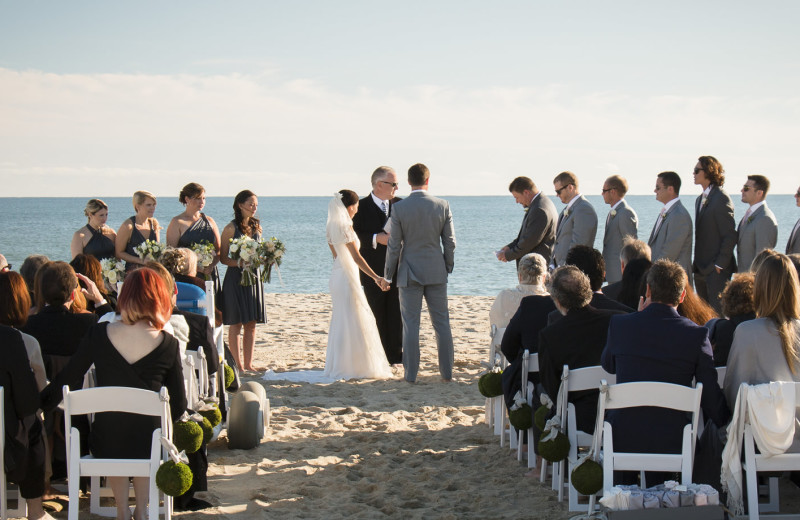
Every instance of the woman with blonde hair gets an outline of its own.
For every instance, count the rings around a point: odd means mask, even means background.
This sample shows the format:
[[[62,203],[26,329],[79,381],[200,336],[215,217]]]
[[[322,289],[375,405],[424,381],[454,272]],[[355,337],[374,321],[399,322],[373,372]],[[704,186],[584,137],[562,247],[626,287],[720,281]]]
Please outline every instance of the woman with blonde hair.
[[[135,247],[147,240],[158,242],[161,228],[157,220],[153,217],[157,203],[156,197],[148,191],[136,191],[133,196],[133,204],[136,214],[123,222],[117,233],[116,242],[116,258],[126,261],[126,273],[140,267],[148,261],[139,257],[135,251]]]
[[[115,257],[115,247],[116,233],[106,224],[108,217],[108,205],[100,199],[91,199],[87,202],[84,212],[88,220],[87,224],[74,233],[71,243],[71,257],[74,258],[81,253],[93,256],[99,260]]]
[[[800,382],[800,286],[797,273],[790,259],[785,255],[777,253],[764,258],[755,274],[754,297],[756,319],[741,323],[736,329],[728,360],[724,389],[729,406],[733,410],[740,383],[759,384],[775,381],[791,381]]]

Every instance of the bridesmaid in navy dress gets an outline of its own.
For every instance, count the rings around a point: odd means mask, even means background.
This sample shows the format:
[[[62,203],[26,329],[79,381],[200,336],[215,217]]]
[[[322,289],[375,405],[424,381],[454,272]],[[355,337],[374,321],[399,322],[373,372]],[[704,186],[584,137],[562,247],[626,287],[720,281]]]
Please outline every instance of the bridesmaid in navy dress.
[[[167,245],[174,248],[183,247],[191,249],[195,244],[205,240],[211,243],[215,249],[215,254],[212,264],[204,269],[198,265],[197,272],[206,275],[206,279],[214,280],[215,292],[219,293],[220,287],[217,265],[219,261],[220,235],[215,220],[201,212],[205,205],[205,189],[198,183],[189,183],[180,191],[179,200],[186,208],[184,212],[173,218],[167,228],[166,237]]]
[[[134,248],[146,240],[158,241],[161,228],[157,220],[153,217],[157,202],[155,196],[146,191],[136,191],[133,196],[133,204],[136,214],[122,224],[117,233],[116,242],[116,257],[126,262],[126,272],[130,272],[145,264],[147,260],[139,258]]]
[[[71,255],[73,259],[81,253],[93,256],[99,260],[115,257],[115,247],[116,233],[106,224],[108,216],[108,206],[101,199],[92,199],[87,202],[84,212],[88,219],[87,225],[81,228],[74,233],[71,244]]]
[[[235,218],[223,230],[221,238],[220,261],[227,266],[223,287],[223,323],[230,326],[228,337],[230,349],[236,361],[244,370],[251,371],[259,370],[252,365],[255,340],[256,323],[266,323],[263,287],[259,279],[253,286],[240,286],[242,271],[237,262],[228,256],[231,239],[246,235],[256,240],[260,240],[261,228],[259,220],[254,216],[258,206],[258,200],[255,194],[247,189],[236,195],[233,205]],[[240,348],[239,334],[243,330],[243,337]],[[243,364],[240,352],[243,353]]]

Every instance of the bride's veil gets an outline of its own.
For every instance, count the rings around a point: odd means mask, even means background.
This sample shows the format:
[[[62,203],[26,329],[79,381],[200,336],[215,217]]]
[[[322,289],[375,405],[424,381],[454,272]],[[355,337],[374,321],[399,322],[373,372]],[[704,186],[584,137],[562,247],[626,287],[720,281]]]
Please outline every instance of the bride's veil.
[[[342,195],[337,192],[329,202],[326,229],[327,239],[330,244],[335,245],[345,244],[356,240],[355,234],[352,228],[352,221],[342,201]]]

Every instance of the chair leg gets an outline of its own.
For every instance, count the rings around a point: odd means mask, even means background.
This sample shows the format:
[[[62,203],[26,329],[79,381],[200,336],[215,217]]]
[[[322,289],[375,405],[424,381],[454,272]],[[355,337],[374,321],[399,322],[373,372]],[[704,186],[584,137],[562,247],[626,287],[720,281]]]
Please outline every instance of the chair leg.
[[[750,520],[759,520],[758,488],[757,481],[757,472],[752,468],[748,468],[745,472],[746,477],[747,499],[747,511]]]

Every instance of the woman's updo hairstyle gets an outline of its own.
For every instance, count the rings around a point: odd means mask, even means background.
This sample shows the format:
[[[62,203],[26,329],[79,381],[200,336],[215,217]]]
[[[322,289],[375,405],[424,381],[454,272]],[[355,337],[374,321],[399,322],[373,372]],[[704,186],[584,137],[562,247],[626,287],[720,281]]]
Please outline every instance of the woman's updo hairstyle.
[[[108,207],[106,203],[100,199],[90,199],[85,206],[84,213],[88,220],[95,214],[99,211],[104,210],[108,210]]]
[[[194,269],[196,272],[196,266],[197,262],[196,255],[193,251],[187,248],[168,248],[162,255],[159,261],[170,273],[174,274],[189,275]]]
[[[179,195],[179,202],[185,205],[189,199],[195,198],[206,192],[203,186],[197,183],[192,182],[184,186],[181,191]]]
[[[262,230],[259,219],[254,216],[250,218],[248,227],[244,225],[244,217],[240,207],[239,206],[245,203],[249,198],[257,196],[252,191],[248,190],[243,190],[238,193],[234,199],[233,206],[235,221],[239,228],[246,234],[250,236],[256,233],[260,234]]]
[[[358,195],[354,191],[346,189],[338,191],[342,196],[342,202],[345,207],[349,207],[355,205],[359,200]]]

